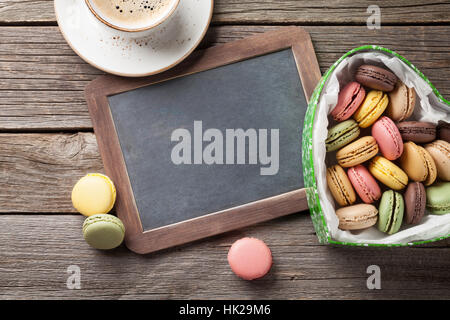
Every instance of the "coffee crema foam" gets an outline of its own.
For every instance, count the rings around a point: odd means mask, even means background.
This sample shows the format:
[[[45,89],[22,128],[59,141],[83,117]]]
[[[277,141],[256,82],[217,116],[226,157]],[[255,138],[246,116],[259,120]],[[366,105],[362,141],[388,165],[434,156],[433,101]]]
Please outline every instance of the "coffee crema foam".
[[[138,29],[150,25],[154,22],[158,21],[161,17],[165,15],[170,8],[174,0],[90,0],[90,2],[93,6],[95,11],[100,15],[102,19],[116,26],[133,29]]]

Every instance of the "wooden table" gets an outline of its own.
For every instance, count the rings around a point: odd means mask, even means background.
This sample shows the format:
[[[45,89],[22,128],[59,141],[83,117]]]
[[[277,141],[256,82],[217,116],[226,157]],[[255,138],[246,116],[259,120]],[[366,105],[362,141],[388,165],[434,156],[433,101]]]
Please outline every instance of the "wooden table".
[[[147,256],[134,255],[124,247],[108,252],[92,250],[84,241],[81,234],[82,216],[75,212],[70,203],[71,187],[85,173],[103,170],[84,97],[83,90],[87,83],[102,73],[84,62],[66,44],[56,25],[52,0],[0,0],[0,227],[0,298],[9,299],[64,298],[186,298],[225,299],[242,298],[279,299],[450,298],[450,239],[424,247],[381,249],[331,247],[319,245],[309,216],[306,212]],[[310,32],[322,72],[349,49],[365,44],[379,44],[397,51],[415,64],[448,99],[450,90],[450,0],[436,0],[426,4],[419,0],[375,1],[381,8],[382,26],[380,30],[367,30],[367,7],[375,2],[347,0],[319,0],[315,1],[285,0],[217,0],[212,25],[201,47],[227,42],[284,25],[301,25]],[[239,280],[230,270],[226,261],[227,250],[232,242],[243,236],[252,236],[264,239],[273,251],[274,265],[269,276],[251,283]],[[374,264],[381,267],[381,290],[368,290],[366,268]],[[69,265],[78,265],[81,271],[81,290],[69,290],[66,286]]]

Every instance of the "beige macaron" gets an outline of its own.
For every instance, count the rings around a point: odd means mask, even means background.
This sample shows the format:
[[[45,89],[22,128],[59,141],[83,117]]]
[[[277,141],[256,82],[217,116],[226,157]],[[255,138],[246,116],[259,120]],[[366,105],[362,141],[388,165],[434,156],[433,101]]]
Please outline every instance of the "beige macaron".
[[[339,229],[344,230],[358,230],[368,228],[376,224],[378,217],[378,211],[376,207],[370,204],[358,204],[350,206],[341,208],[336,210],[336,214],[339,220]]]
[[[437,170],[435,162],[427,150],[413,142],[406,142],[404,145],[404,149],[402,154],[399,160],[402,168],[407,174],[410,179],[417,182],[423,182],[427,186],[431,185],[436,179],[437,175]]]
[[[341,206],[345,206],[353,204],[356,200],[356,194],[350,181],[346,173],[342,167],[338,165],[335,165],[328,168],[326,176],[328,186],[333,196],[337,203]]]
[[[402,121],[410,117],[413,113],[416,101],[416,94],[414,88],[408,88],[405,84],[400,81],[398,81],[394,90],[389,93],[389,103],[386,110],[386,115],[395,121]]]
[[[429,153],[434,160],[437,170],[437,174],[441,180],[450,181],[450,143],[443,140],[436,140],[431,143],[426,145],[425,148]]]
[[[365,136],[355,141],[341,149],[336,153],[336,158],[338,162],[341,166],[346,168],[355,166],[364,162],[374,157],[378,153],[379,149],[378,145],[375,139],[371,136]]]

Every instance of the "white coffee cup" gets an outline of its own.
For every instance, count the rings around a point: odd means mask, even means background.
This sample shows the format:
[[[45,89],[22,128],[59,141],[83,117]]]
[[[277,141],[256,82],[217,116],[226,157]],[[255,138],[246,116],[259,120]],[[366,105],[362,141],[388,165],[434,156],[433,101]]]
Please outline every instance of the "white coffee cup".
[[[158,12],[152,15],[153,17],[149,16],[148,19],[141,19],[144,21],[137,22],[130,18],[127,22],[125,18],[119,21],[121,19],[115,19],[112,13],[109,17],[107,11],[109,10],[108,6],[102,9],[96,4],[97,0],[85,0],[86,4],[95,17],[101,22],[111,28],[128,33],[140,33],[151,29],[159,25],[168,19],[175,11],[181,0],[165,0],[165,4],[163,8],[159,8]],[[148,1],[140,1],[144,4],[146,3],[152,3],[152,0]],[[121,8],[118,5],[115,9],[121,12]],[[150,11],[150,5],[148,9]]]

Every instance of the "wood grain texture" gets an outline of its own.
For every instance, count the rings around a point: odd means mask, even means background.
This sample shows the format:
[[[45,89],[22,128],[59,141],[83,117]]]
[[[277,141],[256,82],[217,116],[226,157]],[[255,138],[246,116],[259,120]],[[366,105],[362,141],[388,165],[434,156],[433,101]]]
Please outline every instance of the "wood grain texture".
[[[85,86],[102,72],[90,66],[75,54],[65,42],[57,27],[0,27],[0,130],[23,130],[27,131],[92,129],[83,91]],[[351,48],[366,44],[378,44],[397,51],[415,64],[432,82],[444,96],[450,96],[450,83],[447,79],[450,72],[450,38],[441,36],[450,33],[450,26],[388,27],[384,27],[380,30],[369,31],[363,27],[305,27],[310,33],[322,73],[340,57]],[[254,34],[279,28],[271,26],[224,26],[210,28],[205,39],[201,44],[201,48],[228,42]]]
[[[318,24],[322,23],[347,24],[366,24],[366,20],[371,14],[366,12],[369,5],[377,4],[381,9],[382,23],[387,24],[438,23],[449,22],[450,1],[446,0],[438,0],[425,2],[418,0],[400,0],[396,1],[384,0],[375,1],[329,0],[308,1],[302,0],[284,0],[280,1],[266,0],[215,0],[213,23],[255,23],[260,24],[265,23],[269,24],[280,23]],[[30,0],[26,1],[12,0],[0,0],[0,23],[18,24],[23,23],[55,23],[55,18],[53,7],[53,0]]]
[[[122,247],[112,251],[99,251],[89,248],[81,236],[83,217],[78,215],[58,216],[48,215],[34,216],[26,215],[0,216],[0,224],[3,230],[0,234],[0,299],[72,298],[117,299],[308,299],[448,299],[450,295],[448,266],[450,262],[448,251],[449,241],[441,241],[427,248],[420,247],[383,249],[371,248],[344,248],[318,245],[311,221],[307,214],[300,214],[261,224],[158,253],[142,256],[134,254]],[[230,245],[236,240],[245,236],[253,236],[264,240],[272,250],[274,265],[266,277],[252,282],[242,281],[232,273],[227,263],[226,256]],[[381,268],[381,290],[368,290],[366,284],[368,275],[365,269],[374,263]],[[66,289],[67,267],[75,264],[81,268],[81,290]]]
[[[102,172],[103,168],[94,133],[78,133],[74,134],[0,134],[0,213],[17,212],[23,213],[32,212],[45,213],[56,212],[60,213],[75,212],[72,206],[70,198],[72,188],[76,181],[88,172]]]

